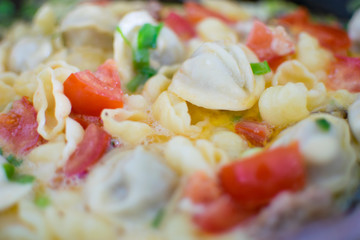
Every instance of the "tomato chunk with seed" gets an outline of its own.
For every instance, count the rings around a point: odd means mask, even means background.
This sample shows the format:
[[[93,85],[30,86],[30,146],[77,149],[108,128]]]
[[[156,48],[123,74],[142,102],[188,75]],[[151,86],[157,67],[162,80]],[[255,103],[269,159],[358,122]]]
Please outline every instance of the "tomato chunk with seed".
[[[27,99],[28,98],[23,97],[23,98],[14,102],[11,110],[7,113],[0,114],[0,145],[5,151],[19,155],[25,154],[35,147],[45,142],[43,138],[38,134],[37,130],[38,124],[36,118],[37,114],[34,107]]]
[[[91,166],[98,162],[109,146],[111,138],[111,136],[101,128],[93,124],[91,124],[86,128],[84,136],[82,140],[78,145],[73,154],[70,156],[65,165],[64,170],[66,176],[70,176],[82,174],[88,170]]]
[[[234,21],[228,18],[220,13],[213,11],[201,5],[194,2],[186,2],[185,4],[185,8],[186,16],[187,20],[193,24],[196,24],[201,21],[207,18],[211,17],[219,19],[228,24],[234,23]]]
[[[279,27],[273,30],[269,28],[263,23],[259,21],[255,21],[252,29],[247,39],[246,45],[253,50],[260,60],[261,61],[271,61],[275,59],[279,60],[281,56],[285,56],[293,54],[295,51],[295,45],[291,39],[287,34],[283,28]]]
[[[233,199],[243,207],[247,209],[255,209],[266,205],[278,194],[283,191],[300,191],[305,185],[306,176],[304,162],[297,143],[266,150],[260,153],[229,164],[225,166],[220,170],[219,175],[221,185],[225,192],[229,194]]]
[[[168,16],[164,19],[165,25],[166,25],[172,29],[182,40],[186,41],[196,36],[196,33],[194,28],[187,19],[179,15],[174,12],[170,12]]]
[[[70,115],[70,117],[76,121],[85,129],[92,123],[100,127],[103,125],[102,119],[98,116],[93,116],[81,114],[77,114],[72,112]]]
[[[336,60],[331,65],[326,84],[328,87],[335,90],[340,89],[345,89],[351,92],[360,92],[360,83],[359,79],[360,73],[360,58],[340,56],[336,56]]]
[[[102,110],[106,108],[114,109],[115,108],[121,108],[123,105],[122,93],[119,74],[114,60],[107,60],[104,64],[99,67],[95,73],[88,70],[83,71],[71,74],[64,83],[64,93],[69,99],[72,105],[72,111],[79,114],[99,116]]]
[[[246,138],[246,140],[250,142],[251,144],[255,146],[260,147],[264,146],[270,138],[273,132],[271,127],[267,124],[254,121],[246,120],[245,120],[238,122],[235,126],[235,132],[240,135]]]

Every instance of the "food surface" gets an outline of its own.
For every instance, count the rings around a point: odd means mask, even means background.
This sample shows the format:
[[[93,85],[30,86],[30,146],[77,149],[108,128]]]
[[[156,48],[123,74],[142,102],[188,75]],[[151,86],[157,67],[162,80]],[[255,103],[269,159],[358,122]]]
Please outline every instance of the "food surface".
[[[48,2],[39,9],[31,22],[15,22],[5,33],[0,43],[0,240],[117,240],[121,239],[144,240],[252,240],[289,239],[310,224],[329,219],[340,219],[357,207],[359,186],[360,130],[360,45],[359,12],[355,13],[346,32],[338,21],[311,15],[305,8],[282,2],[245,3],[233,1],[205,0],[180,4],[164,4],[154,1],[104,1],[82,2],[69,9]]]

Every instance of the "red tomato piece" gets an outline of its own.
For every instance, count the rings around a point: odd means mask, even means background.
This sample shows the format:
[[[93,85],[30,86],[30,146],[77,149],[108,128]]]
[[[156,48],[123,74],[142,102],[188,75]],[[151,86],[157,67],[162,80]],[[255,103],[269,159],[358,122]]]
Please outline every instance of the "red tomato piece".
[[[107,60],[104,64],[99,67],[95,73],[87,70],[71,74],[64,83],[64,93],[69,99],[72,105],[72,111],[76,113],[95,116],[99,116],[102,110],[106,108],[114,109],[115,108],[120,108],[123,106],[122,93],[120,82],[120,78],[117,69],[116,64],[114,60]]]
[[[196,33],[194,28],[187,19],[179,15],[174,12],[170,12],[170,14],[166,17],[164,21],[166,25],[172,29],[182,40],[186,41],[196,36]]]
[[[240,223],[246,220],[253,215],[254,215],[254,211],[246,211],[240,208],[228,195],[223,195],[217,199],[206,206],[203,212],[195,214],[193,218],[194,223],[203,230],[210,233],[220,233],[230,229],[234,227]]]
[[[266,150],[260,153],[229,164],[225,166],[220,170],[219,175],[221,184],[225,192],[229,194],[232,198],[244,208],[249,209],[255,209],[264,206],[270,202],[273,197],[283,191],[297,191],[303,189],[306,179],[304,162],[297,143]]]
[[[85,129],[92,123],[100,127],[103,125],[102,119],[98,116],[92,116],[80,114],[72,113],[70,115],[71,119],[72,118],[76,121]]]
[[[259,21],[255,21],[252,29],[247,39],[246,45],[255,52],[261,62],[265,60],[269,61],[280,56],[285,56],[294,53],[295,49],[295,45],[290,38],[286,33],[283,28],[276,28],[272,30],[263,23]]]
[[[360,92],[360,83],[359,79],[360,73],[360,58],[340,56],[336,56],[336,61],[332,63],[326,84],[329,88],[337,90],[338,89],[345,89],[351,92]]]
[[[3,150],[19,155],[25,154],[35,147],[45,142],[44,141],[37,131],[38,124],[36,118],[37,114],[33,106],[27,99],[28,98],[23,97],[23,98],[14,102],[11,110],[7,113],[0,114],[0,144]]]
[[[351,41],[346,31],[342,30],[340,26],[336,25],[329,25],[313,23],[310,20],[310,15],[308,11],[304,8],[299,8],[294,12],[284,16],[279,19],[279,23],[286,25],[291,28],[298,33],[304,31],[317,38],[321,45],[326,48],[336,53],[345,52],[351,45]]]
[[[213,179],[209,177],[206,173],[202,172],[197,172],[190,177],[185,187],[184,196],[189,198],[191,199],[193,203],[198,204],[208,203],[213,201],[218,198],[221,194],[221,191],[219,186],[217,182]]]
[[[186,2],[185,4],[185,8],[186,16],[187,20],[193,24],[196,24],[206,18],[211,17],[216,18],[223,21],[228,24],[234,23],[234,21],[219,13],[206,8],[203,6],[194,2]]]
[[[255,121],[246,120],[238,122],[235,126],[235,131],[236,133],[245,137],[247,141],[249,141],[252,145],[260,147],[264,146],[266,143],[270,138],[272,134],[272,128],[268,125],[269,124],[256,122],[256,121]]]
[[[70,176],[82,174],[88,170],[91,166],[98,162],[109,146],[111,138],[111,136],[101,128],[93,124],[91,124],[86,128],[84,136],[82,140],[78,145],[74,152],[69,158],[66,163],[64,168],[64,172],[66,176]]]

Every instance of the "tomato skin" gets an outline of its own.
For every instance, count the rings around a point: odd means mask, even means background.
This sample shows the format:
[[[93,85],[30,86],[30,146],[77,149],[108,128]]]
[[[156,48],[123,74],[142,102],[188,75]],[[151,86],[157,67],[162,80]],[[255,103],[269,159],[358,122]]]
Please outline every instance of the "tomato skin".
[[[88,70],[83,71],[71,74],[64,83],[64,93],[69,99],[72,105],[72,111],[81,114],[95,116],[99,116],[101,112],[104,108],[111,108],[109,109],[120,108],[123,106],[122,93],[119,74],[118,74],[115,62],[112,60],[107,60],[103,65],[102,64],[94,74]]]
[[[258,154],[229,164],[225,166],[220,170],[219,175],[221,185],[225,192],[244,208],[249,209],[255,209],[264,206],[270,202],[272,198],[282,191],[297,191],[302,189],[305,185],[305,167],[297,142],[287,146],[283,146],[266,150]]]
[[[287,26],[293,29],[297,33],[304,31],[317,38],[321,45],[326,48],[336,53],[340,53],[344,52],[349,49],[351,45],[351,41],[346,31],[345,31],[338,26],[313,23],[310,20],[310,15],[308,11],[304,8],[299,8],[294,12],[279,18],[279,23]]]
[[[253,50],[258,57],[260,61],[265,61],[265,60],[269,62],[273,61],[286,60],[280,57],[291,55],[295,52],[295,46],[290,38],[282,28],[276,28],[272,30],[263,23],[259,21],[254,21],[253,27],[247,38],[246,45],[252,50]]]
[[[86,128],[84,136],[82,140],[78,145],[74,152],[69,158],[66,163],[64,167],[64,172],[67,177],[82,174],[88,170],[91,166],[98,162],[109,146],[111,138],[111,136],[101,128],[93,124],[91,124]]]
[[[249,120],[245,120],[238,122],[235,126],[235,131],[236,133],[245,137],[247,141],[248,141],[253,145],[259,147],[263,147],[267,142],[270,138],[273,132],[271,127],[267,124]]]
[[[187,19],[179,15],[174,12],[170,12],[168,16],[164,19],[165,24],[169,27],[184,41],[190,40],[192,38],[196,36],[196,33],[194,28]]]
[[[92,116],[80,114],[77,114],[72,112],[70,115],[70,117],[76,121],[85,129],[92,123],[100,127],[104,125],[103,124],[102,119],[98,116]]]
[[[17,155],[22,155],[27,153],[34,148],[39,145],[46,141],[38,134],[37,130],[38,124],[36,118],[37,113],[35,109],[32,105],[27,98],[23,97],[23,98],[14,102],[11,110],[6,113],[0,114],[0,144],[3,149],[4,150]]]
[[[340,56],[336,56],[336,60],[331,65],[330,69],[326,83],[326,86],[330,88],[335,90],[340,89],[345,89],[349,91],[354,93],[356,92],[360,92],[360,83],[359,79],[360,73],[360,58]]]
[[[194,2],[189,1],[185,3],[184,8],[185,6],[186,17],[188,21],[195,25],[196,24],[206,18],[211,17],[216,18],[223,21],[228,24],[234,23],[235,22],[231,20],[225,16],[221,14],[206,8],[203,6]]]

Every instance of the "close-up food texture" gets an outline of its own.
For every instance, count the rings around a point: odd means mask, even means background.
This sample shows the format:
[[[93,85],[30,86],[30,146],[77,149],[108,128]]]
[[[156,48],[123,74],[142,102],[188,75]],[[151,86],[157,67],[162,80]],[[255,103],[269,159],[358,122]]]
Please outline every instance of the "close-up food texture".
[[[360,167],[360,11],[355,11],[360,1],[348,1],[353,14],[344,18],[324,13],[317,13],[297,2],[208,0],[175,2],[161,1],[41,1],[35,6],[15,1],[0,0],[0,240],[283,240],[360,240]]]

